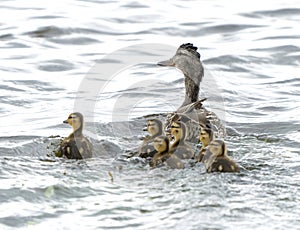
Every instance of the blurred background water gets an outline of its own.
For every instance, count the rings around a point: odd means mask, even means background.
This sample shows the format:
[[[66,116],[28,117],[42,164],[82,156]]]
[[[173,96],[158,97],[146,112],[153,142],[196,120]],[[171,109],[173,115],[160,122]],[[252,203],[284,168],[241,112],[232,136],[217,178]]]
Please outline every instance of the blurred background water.
[[[153,1],[149,2],[92,0],[88,1],[72,0],[43,2],[34,0],[2,0],[0,4],[0,113],[0,164],[0,229],[26,228],[31,229],[183,229],[299,229],[300,219],[300,118],[299,97],[300,36],[299,32],[300,12],[300,2],[295,0],[256,1],[250,2],[213,0],[189,1]],[[205,69],[205,77],[201,87],[201,97],[209,97],[206,106],[221,116],[229,131],[226,140],[230,154],[244,170],[239,174],[206,174],[202,166],[189,167],[184,170],[171,170],[163,168],[152,170],[143,164],[122,158],[126,150],[138,146],[144,120],[139,118],[148,114],[172,111],[182,102],[184,87],[181,73],[171,68],[162,68],[155,65],[159,61],[172,56],[179,45],[190,41],[198,46]],[[90,80],[90,85],[106,84],[95,96],[94,111],[84,111],[87,122],[87,133],[95,147],[95,158],[85,161],[74,161],[47,157],[53,147],[51,135],[67,136],[71,129],[61,123],[74,109],[77,101],[87,93],[79,90],[86,78]],[[93,78],[93,69],[106,63],[113,66],[118,60],[108,57],[123,48],[123,61],[134,57],[138,64],[120,70],[116,69],[113,77]],[[156,49],[144,50],[144,56],[150,55],[152,61],[138,60],[140,53],[135,53],[125,48],[148,43],[156,43],[167,49],[158,53]],[[80,108],[85,109],[85,103]]]

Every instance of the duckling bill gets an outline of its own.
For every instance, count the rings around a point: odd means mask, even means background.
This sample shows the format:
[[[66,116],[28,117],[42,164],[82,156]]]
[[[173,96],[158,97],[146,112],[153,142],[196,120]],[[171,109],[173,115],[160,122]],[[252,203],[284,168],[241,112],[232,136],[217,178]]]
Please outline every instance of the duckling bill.
[[[56,156],[62,157],[64,156],[69,159],[78,159],[91,158],[92,156],[92,145],[88,139],[82,134],[84,122],[83,116],[81,113],[75,112],[77,113],[71,113],[68,118],[67,120],[63,121],[63,123],[68,124],[73,127],[73,132],[61,142],[59,152]]]

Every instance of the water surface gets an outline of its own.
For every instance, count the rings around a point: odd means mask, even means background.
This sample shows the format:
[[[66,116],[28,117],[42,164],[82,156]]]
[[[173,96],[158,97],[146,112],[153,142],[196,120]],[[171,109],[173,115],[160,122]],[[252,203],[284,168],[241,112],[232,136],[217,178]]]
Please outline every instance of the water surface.
[[[244,229],[298,229],[300,222],[299,196],[300,192],[300,139],[299,78],[300,37],[299,33],[300,5],[298,1],[262,1],[258,4],[253,2],[195,1],[138,2],[132,1],[53,1],[49,2],[8,0],[0,2],[0,60],[0,107],[1,117],[0,156],[1,168],[0,229],[28,228],[33,229],[49,228],[58,229]],[[226,140],[230,154],[244,170],[238,174],[206,174],[202,165],[189,165],[183,170],[172,170],[165,168],[151,169],[140,160],[126,158],[126,150],[137,148],[144,123],[143,115],[172,111],[182,103],[184,90],[182,74],[174,69],[157,67],[155,63],[165,58],[161,53],[172,56],[178,46],[189,41],[198,46],[205,69],[205,76],[201,86],[201,97],[208,97],[205,106],[214,111],[223,119],[228,129]],[[50,135],[67,136],[71,130],[61,123],[74,108],[79,99],[87,94],[79,88],[84,80],[88,80],[93,87],[103,81],[108,84],[94,97],[95,111],[83,111],[86,115],[86,132],[95,147],[95,158],[84,161],[57,159],[48,156],[58,140]],[[150,56],[152,61],[142,60],[135,65],[126,67],[110,78],[94,76],[92,71],[99,62],[113,66],[119,60],[107,57],[120,49],[124,49],[124,58]],[[126,51],[126,47],[154,43],[175,48],[159,52],[155,49]]]

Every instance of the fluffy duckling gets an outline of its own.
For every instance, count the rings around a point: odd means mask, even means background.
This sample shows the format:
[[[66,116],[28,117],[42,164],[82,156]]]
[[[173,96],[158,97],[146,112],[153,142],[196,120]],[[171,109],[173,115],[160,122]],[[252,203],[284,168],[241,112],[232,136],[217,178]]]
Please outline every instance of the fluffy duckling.
[[[186,128],[185,124],[179,121],[172,123],[169,131],[172,138],[174,139],[172,144],[170,148],[170,152],[174,153],[175,155],[181,159],[190,159],[194,158],[194,152],[191,147],[187,144],[185,140],[186,136]]]
[[[62,122],[68,124],[73,127],[73,132],[61,142],[60,147],[60,153],[58,156],[62,157],[63,156],[67,157],[69,159],[78,159],[91,158],[92,156],[92,145],[88,139],[84,136],[82,132],[84,123],[83,115],[80,113],[76,112],[70,114],[67,120],[66,120]]]
[[[183,164],[177,156],[169,152],[169,141],[168,137],[161,135],[163,136],[156,137],[153,142],[153,146],[157,152],[150,163],[151,168],[152,167],[156,167],[162,164],[165,164],[170,167],[174,169],[180,169],[184,168],[184,165]]]
[[[205,165],[207,173],[208,172],[238,172],[240,171],[239,167],[227,154],[227,150],[226,145],[224,141],[219,139],[216,139],[211,142],[206,148],[206,150],[203,156],[202,161]]]
[[[144,139],[142,144],[139,149],[139,157],[145,158],[149,157],[153,157],[156,152],[157,154],[157,152],[153,146],[153,142],[155,138],[163,134],[163,126],[161,121],[157,119],[151,119],[147,121],[147,126],[142,130],[144,131],[148,131],[150,135],[148,136]]]
[[[211,126],[209,125],[205,125],[207,126],[201,126],[200,132],[199,139],[202,145],[197,159],[197,162],[201,162],[201,161],[203,157],[207,146],[215,139],[215,135],[213,130]]]

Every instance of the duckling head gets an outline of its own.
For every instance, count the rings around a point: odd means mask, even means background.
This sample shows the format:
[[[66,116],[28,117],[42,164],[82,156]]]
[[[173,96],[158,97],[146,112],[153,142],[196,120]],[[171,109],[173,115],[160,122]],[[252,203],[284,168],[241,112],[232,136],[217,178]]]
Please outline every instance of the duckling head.
[[[75,131],[82,132],[83,126],[84,121],[83,116],[81,113],[78,112],[72,113],[68,116],[68,119],[62,122],[68,124],[73,127],[74,133]]]
[[[205,127],[201,126],[199,139],[202,144],[202,147],[205,147],[209,145],[210,143],[214,138],[214,131],[210,128]]]
[[[152,119],[147,121],[147,125],[143,130],[143,131],[147,131],[152,135],[150,136],[155,137],[161,135],[162,135],[162,128],[163,130],[162,126],[163,126],[161,121],[157,119]]]
[[[185,43],[180,46],[177,50],[175,55],[171,59],[164,61],[159,62],[158,65],[163,66],[173,66],[177,68],[182,71],[185,77],[185,100],[180,107],[186,106],[187,105],[198,100],[198,96],[200,87],[200,83],[204,75],[204,70],[202,64],[200,60],[200,55],[197,51],[198,48],[194,46],[190,43]]]
[[[207,147],[208,151],[210,151],[213,155],[217,157],[226,155],[227,154],[227,150],[226,145],[224,141],[220,139],[215,139],[217,140],[213,140]]]
[[[172,122],[170,129],[170,133],[173,138],[174,138],[174,142],[177,143],[181,141],[184,141],[186,137],[186,128],[185,124],[179,121],[175,121],[177,122]]]
[[[169,150],[169,139],[165,136],[161,135],[161,136],[156,137],[153,142],[153,146],[156,150],[157,152],[161,153],[168,152]]]

